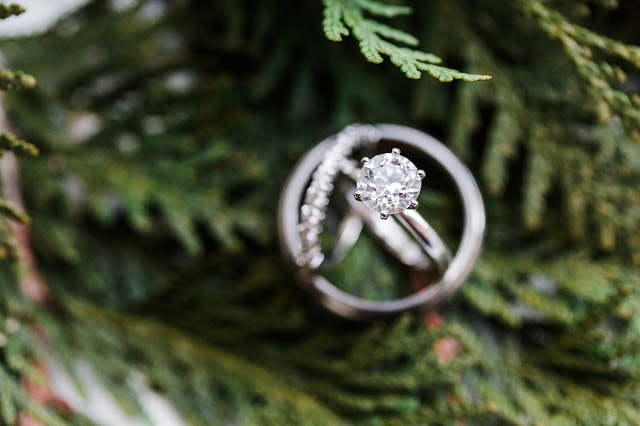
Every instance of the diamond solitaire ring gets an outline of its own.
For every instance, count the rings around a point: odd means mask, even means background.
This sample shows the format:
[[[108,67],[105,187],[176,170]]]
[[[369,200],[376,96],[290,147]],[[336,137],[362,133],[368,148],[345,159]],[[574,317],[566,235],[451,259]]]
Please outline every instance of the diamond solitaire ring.
[[[356,200],[361,201],[371,209],[379,213],[382,219],[387,219],[390,214],[397,214],[409,209],[416,209],[419,204],[417,200],[422,186],[422,180],[425,176],[424,170],[420,170],[407,158],[401,155],[400,149],[394,148],[391,153],[379,154],[370,159],[365,156],[361,161],[363,165],[357,180],[357,189],[353,194]]]
[[[297,265],[296,275],[301,285],[308,290],[328,309],[347,318],[363,320],[383,319],[407,311],[424,311],[432,308],[455,292],[462,284],[471,271],[480,252],[485,224],[485,215],[481,194],[470,172],[449,149],[427,134],[404,126],[381,124],[373,126],[351,126],[336,136],[327,138],[304,155],[294,169],[285,186],[281,197],[278,224],[282,248],[285,256]],[[379,141],[409,149],[419,160],[429,160],[443,170],[454,185],[460,198],[463,214],[462,234],[455,253],[444,269],[428,287],[406,297],[383,301],[374,301],[358,297],[340,290],[320,274],[317,269],[323,258],[318,240],[329,204],[336,177],[342,173],[356,178],[357,187],[354,195],[362,201],[355,204],[370,208],[369,220],[375,225],[388,224],[398,226],[392,221],[381,221],[378,216],[387,217],[393,215],[430,257],[438,262],[437,250],[429,252],[424,247],[444,246],[438,236],[414,208],[422,185],[423,173],[398,151],[377,155],[366,161],[360,171],[355,170],[351,158],[356,150],[373,150]],[[392,242],[390,252],[399,255],[393,250],[404,250],[397,232],[382,232],[368,226],[369,231],[379,236],[383,233]],[[352,217],[365,216],[356,212]]]
[[[420,193],[425,172],[419,169],[407,158],[401,155],[400,149],[394,147],[390,153],[377,155],[370,159],[366,156],[360,161],[363,165],[359,171],[354,169],[347,173],[357,184],[357,190],[351,192],[354,197],[348,200],[352,213],[360,219],[369,231],[399,260],[406,265],[424,271],[428,271],[430,276],[438,278],[445,272],[451,259],[451,253],[445,243],[422,216],[414,211],[419,205],[417,199]],[[387,220],[392,214],[399,224]],[[346,247],[339,247],[344,252]],[[362,203],[355,203],[356,199]]]

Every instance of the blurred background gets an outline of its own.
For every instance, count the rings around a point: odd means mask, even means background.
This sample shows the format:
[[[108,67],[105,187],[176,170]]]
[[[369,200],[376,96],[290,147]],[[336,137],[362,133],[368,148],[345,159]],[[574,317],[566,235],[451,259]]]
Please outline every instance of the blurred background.
[[[101,383],[89,365],[81,362],[77,363],[78,374],[85,392],[79,392],[77,386],[54,357],[47,359],[47,374],[50,379],[51,390],[75,410],[101,425],[143,425],[149,423],[166,426],[185,424],[169,401],[152,391],[140,380],[134,388],[147,415],[149,421],[132,415],[123,411]],[[45,31],[55,24],[57,20],[84,4],[87,0],[65,0],[53,2],[45,0],[25,0],[19,4],[30,12],[19,19],[5,21],[0,28],[0,37],[13,37],[37,34]],[[120,1],[118,7],[126,7],[126,2]]]
[[[405,424],[638,424],[640,409],[640,107],[639,7],[634,2],[541,0],[425,2],[366,0],[245,1],[150,0],[26,1],[0,5],[1,86],[6,117],[0,137],[3,192],[0,213],[0,423],[26,425]],[[470,167],[484,194],[488,219],[484,251],[471,277],[456,296],[432,312],[371,324],[350,322],[330,315],[296,286],[292,270],[279,253],[276,228],[278,196],[293,165],[308,148],[352,122],[390,122],[412,126],[438,137]],[[422,274],[401,268],[374,240],[364,234],[340,264],[328,265],[322,272],[345,291],[378,300],[402,296],[430,284]],[[420,199],[422,212],[453,248],[457,246],[462,220],[458,203],[444,177],[434,172]],[[333,235],[327,231],[322,244],[330,248]]]

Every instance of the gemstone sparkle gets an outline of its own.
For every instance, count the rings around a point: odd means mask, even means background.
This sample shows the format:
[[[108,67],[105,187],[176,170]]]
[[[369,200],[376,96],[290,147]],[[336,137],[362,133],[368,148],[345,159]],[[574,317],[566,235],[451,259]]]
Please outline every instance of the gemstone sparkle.
[[[373,157],[362,166],[357,182],[357,189],[362,192],[361,201],[374,211],[385,214],[397,214],[409,208],[412,202],[416,200],[420,192],[422,183],[416,166],[407,158],[397,153],[385,153]]]

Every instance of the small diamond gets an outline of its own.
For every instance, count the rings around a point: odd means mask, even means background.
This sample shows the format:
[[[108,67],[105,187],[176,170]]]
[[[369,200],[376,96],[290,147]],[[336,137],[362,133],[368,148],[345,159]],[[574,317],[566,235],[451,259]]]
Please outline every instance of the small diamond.
[[[411,206],[412,202],[416,200],[420,192],[422,183],[416,166],[407,158],[397,153],[387,153],[375,156],[365,163],[360,172],[357,182],[357,189],[362,192],[361,200],[370,208],[376,212],[388,214],[398,214]]]

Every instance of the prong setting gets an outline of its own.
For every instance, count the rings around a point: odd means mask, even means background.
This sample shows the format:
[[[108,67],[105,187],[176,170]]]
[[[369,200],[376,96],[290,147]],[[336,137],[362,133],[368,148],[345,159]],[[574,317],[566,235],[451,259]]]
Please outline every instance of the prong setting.
[[[358,190],[353,193],[354,198],[358,201],[362,201],[362,198],[364,194],[363,191],[359,190]]]
[[[417,200],[422,184],[422,179],[418,178],[418,168],[408,159],[400,154],[399,149],[395,148],[390,152],[377,155],[371,158],[366,158],[366,164],[363,164],[358,175],[356,190],[362,193],[361,201],[368,207],[380,214],[381,218],[386,219],[389,215],[399,213],[410,207],[411,201]]]
[[[426,176],[426,172],[424,170],[420,169],[419,171],[418,169],[417,175],[421,180],[425,178]]]
[[[413,200],[408,208],[410,209],[414,209],[414,210],[418,208],[419,206],[419,202],[416,200],[414,200],[414,202]]]
[[[389,214],[385,212],[381,212],[380,214],[380,218],[384,220],[388,219],[389,218]]]
[[[365,158],[364,156],[361,160],[361,163],[364,164],[368,163],[370,160],[370,158],[365,156]]]

